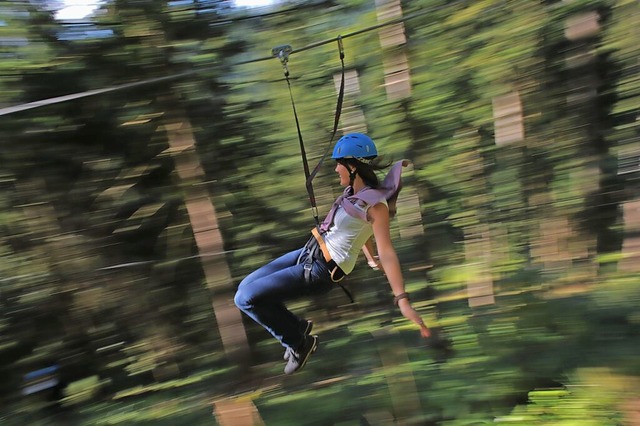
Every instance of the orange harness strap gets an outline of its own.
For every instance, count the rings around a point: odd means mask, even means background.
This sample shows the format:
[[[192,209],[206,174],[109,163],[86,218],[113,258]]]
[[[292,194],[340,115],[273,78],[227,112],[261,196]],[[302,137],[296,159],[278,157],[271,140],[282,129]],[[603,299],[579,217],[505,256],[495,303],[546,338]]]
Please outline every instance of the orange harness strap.
[[[332,259],[324,240],[318,230],[316,226],[310,231],[316,240],[326,262],[330,270],[331,280],[337,283],[342,280],[346,275]]]
[[[332,259],[325,242],[318,230],[315,226],[311,231],[311,232],[315,238],[318,243],[323,255],[326,262],[330,262]]]

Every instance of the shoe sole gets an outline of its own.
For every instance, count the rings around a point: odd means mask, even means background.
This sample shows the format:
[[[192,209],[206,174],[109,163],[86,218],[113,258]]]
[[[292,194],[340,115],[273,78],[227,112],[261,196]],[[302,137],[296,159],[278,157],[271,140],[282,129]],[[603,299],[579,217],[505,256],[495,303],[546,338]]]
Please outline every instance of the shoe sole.
[[[306,328],[304,332],[305,335],[309,335],[311,332],[313,328],[313,322],[309,320],[308,319]]]
[[[311,320],[307,320],[306,328],[305,329],[304,334],[305,336],[310,334],[313,328],[313,323]],[[289,352],[287,351],[285,351],[283,358],[286,361],[288,361],[289,357]]]
[[[315,353],[318,347],[318,345],[319,339],[317,335],[312,335],[313,340],[313,344],[311,349],[307,352],[307,354],[300,364],[298,368],[294,371],[296,372],[302,369],[306,364],[306,363],[311,355],[311,354]]]
[[[311,354],[316,352],[318,345],[319,339],[317,335],[312,335],[313,341],[312,346],[309,350],[304,358],[299,360],[300,362],[297,368],[291,372],[287,372],[286,366],[285,369],[285,373],[286,375],[290,375],[296,372],[301,370],[306,364]]]

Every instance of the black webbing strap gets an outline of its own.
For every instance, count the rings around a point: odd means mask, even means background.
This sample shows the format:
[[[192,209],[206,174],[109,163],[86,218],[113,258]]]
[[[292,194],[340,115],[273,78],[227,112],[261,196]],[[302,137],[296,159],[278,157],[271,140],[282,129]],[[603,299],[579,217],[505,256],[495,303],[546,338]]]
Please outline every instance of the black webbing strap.
[[[337,41],[339,50],[341,65],[341,80],[334,117],[334,123],[332,133],[330,137],[329,142],[322,157],[320,159],[312,172],[307,178],[306,184],[309,188],[312,184],[312,180],[315,178],[330,150],[338,128],[341,113],[344,96],[345,76],[344,55],[344,49],[341,36],[338,36]]]
[[[334,119],[334,125],[330,139],[326,149],[318,164],[314,168],[313,172],[310,172],[298,116],[292,91],[289,76],[289,70],[287,64],[289,54],[294,50],[288,45],[280,46],[272,48],[272,54],[280,59],[283,66],[285,79],[287,84],[295,120],[305,176],[305,185],[309,196],[312,212],[316,226],[320,225],[316,200],[313,188],[312,182],[319,170],[330,149],[337,130],[341,113],[344,95],[345,72],[344,61],[344,50],[341,35],[337,39],[339,49],[341,64],[341,80]]]

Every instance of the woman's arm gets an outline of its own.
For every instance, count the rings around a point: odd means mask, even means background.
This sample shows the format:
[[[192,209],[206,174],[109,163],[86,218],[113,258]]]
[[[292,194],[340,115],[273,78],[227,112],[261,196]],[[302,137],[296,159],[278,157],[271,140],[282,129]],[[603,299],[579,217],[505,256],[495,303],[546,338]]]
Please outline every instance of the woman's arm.
[[[388,209],[386,205],[380,203],[369,208],[368,215],[372,222],[373,230],[378,254],[382,267],[401,312],[404,317],[420,326],[422,337],[429,337],[431,334],[427,326],[425,325],[420,316],[412,307],[409,300],[408,295],[405,291],[404,282],[399,260],[392,243],[390,234],[389,215]]]

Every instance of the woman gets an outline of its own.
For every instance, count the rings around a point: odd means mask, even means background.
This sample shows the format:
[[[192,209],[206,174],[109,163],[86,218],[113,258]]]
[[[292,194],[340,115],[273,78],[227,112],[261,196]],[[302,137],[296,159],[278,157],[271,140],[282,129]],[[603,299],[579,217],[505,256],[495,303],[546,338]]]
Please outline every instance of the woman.
[[[341,185],[346,187],[344,194],[337,199],[327,217],[319,229],[312,229],[313,236],[303,248],[284,255],[248,275],[240,284],[235,297],[235,305],[271,333],[286,348],[284,359],[288,362],[284,370],[285,374],[291,374],[301,369],[318,346],[318,335],[310,335],[313,325],[311,321],[299,318],[286,308],[284,301],[307,295],[325,293],[335,287],[337,282],[352,271],[361,249],[365,252],[369,265],[384,272],[394,295],[394,301],[401,311],[402,315],[419,326],[423,337],[430,337],[430,332],[418,313],[411,306],[408,295],[405,291],[401,267],[390,237],[390,218],[395,211],[395,201],[401,188],[400,173],[407,162],[399,162],[394,165],[382,184],[378,180],[375,171],[382,168],[376,163],[377,151],[374,143],[368,136],[358,133],[352,133],[344,136],[336,143],[332,157],[336,162],[335,172],[339,175]],[[375,241],[376,257],[372,237]]]

